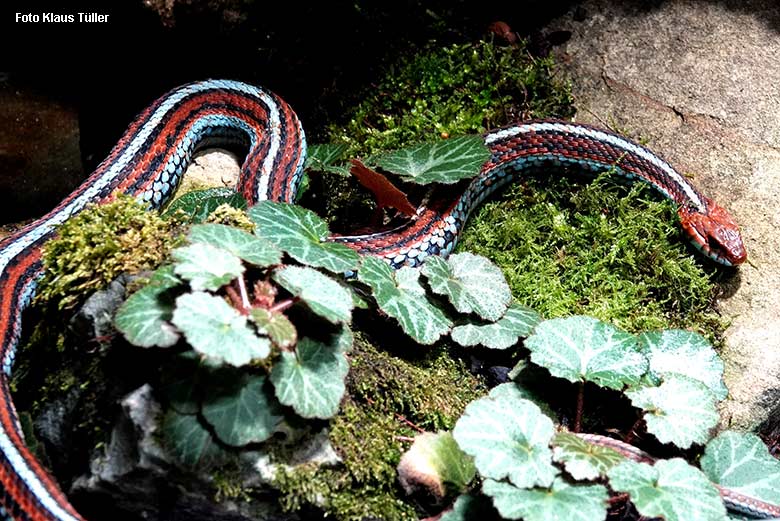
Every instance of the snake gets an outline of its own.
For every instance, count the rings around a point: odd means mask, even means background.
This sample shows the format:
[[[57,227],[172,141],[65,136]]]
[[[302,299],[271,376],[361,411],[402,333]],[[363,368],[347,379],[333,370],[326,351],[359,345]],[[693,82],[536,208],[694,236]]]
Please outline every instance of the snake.
[[[10,377],[21,332],[21,314],[33,299],[42,270],[42,246],[55,234],[58,226],[90,205],[111,202],[119,194],[129,194],[153,210],[166,204],[196,151],[210,146],[241,147],[247,151],[236,187],[250,206],[264,200],[294,203],[302,179],[306,153],[306,140],[300,120],[286,102],[270,91],[238,81],[206,80],[180,86],[163,95],[139,114],[95,171],[51,211],[0,241],[0,479],[0,514],[9,519],[35,521],[73,521],[82,519],[48,471],[27,448],[10,391]],[[529,172],[554,168],[594,172],[611,171],[624,178],[644,181],[677,204],[680,224],[694,246],[716,262],[730,267],[744,262],[747,256],[738,225],[725,209],[704,195],[671,165],[645,147],[609,131],[567,121],[545,120],[514,124],[487,132],[483,139],[491,154],[479,173],[454,198],[451,186],[434,189],[406,224],[371,234],[329,237],[363,254],[381,257],[395,268],[420,265],[428,256],[450,254],[472,210],[493,193]],[[757,512],[775,516],[779,507],[758,502]],[[752,500],[736,495],[726,501],[736,502]]]

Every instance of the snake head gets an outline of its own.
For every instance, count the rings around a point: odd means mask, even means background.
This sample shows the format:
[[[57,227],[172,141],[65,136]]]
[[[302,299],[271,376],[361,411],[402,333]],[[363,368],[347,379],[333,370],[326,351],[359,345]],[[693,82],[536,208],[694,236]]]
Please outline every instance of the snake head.
[[[746,260],[747,254],[738,226],[729,213],[723,207],[708,199],[704,202],[708,210],[704,213],[695,208],[685,205],[681,206],[678,211],[682,226],[691,239],[695,247],[717,262],[729,266],[740,264]]]

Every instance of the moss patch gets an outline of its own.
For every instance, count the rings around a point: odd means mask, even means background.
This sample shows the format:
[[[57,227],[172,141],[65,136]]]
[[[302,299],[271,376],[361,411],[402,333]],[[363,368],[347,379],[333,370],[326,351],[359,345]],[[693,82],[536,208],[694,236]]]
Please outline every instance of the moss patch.
[[[509,189],[499,200],[484,205],[466,227],[459,248],[487,256],[499,265],[506,275],[515,297],[549,318],[574,314],[592,315],[634,332],[662,328],[691,328],[713,338],[726,324],[710,307],[716,290],[710,270],[701,265],[681,236],[674,204],[656,197],[645,185],[621,186],[603,176],[588,184],[580,184],[566,178],[530,179]]]
[[[89,207],[57,229],[58,236],[47,243],[43,249],[44,274],[39,285],[38,301],[43,303],[56,302],[60,309],[72,307],[82,296],[106,286],[122,272],[135,273],[156,267],[165,259],[177,242],[171,238],[177,225],[175,221],[164,220],[155,212],[150,212],[132,197],[118,194],[116,200],[104,205]]]
[[[402,415],[419,427],[428,431],[445,430],[451,429],[469,402],[479,397],[485,390],[480,381],[468,372],[461,361],[453,358],[446,349],[440,348],[426,352],[420,360],[410,361],[399,358],[377,348],[358,334],[356,338],[348,381],[348,388],[353,398],[383,412]]]
[[[348,155],[367,155],[419,142],[436,140],[446,136],[479,133],[515,120],[549,116],[566,117],[573,115],[572,100],[568,84],[557,78],[552,60],[532,58],[522,45],[517,47],[501,46],[488,42],[442,46],[434,42],[416,53],[404,58],[387,71],[385,78],[354,108],[346,125],[331,125],[330,139],[349,145]]]

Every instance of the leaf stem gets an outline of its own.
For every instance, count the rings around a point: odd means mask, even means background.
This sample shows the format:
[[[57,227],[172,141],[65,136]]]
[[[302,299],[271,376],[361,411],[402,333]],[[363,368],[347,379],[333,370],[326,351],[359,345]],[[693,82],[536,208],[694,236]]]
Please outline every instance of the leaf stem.
[[[644,419],[640,416],[632,426],[624,438],[623,442],[630,444],[633,442],[637,435],[637,433]]]
[[[245,281],[243,275],[242,275],[237,278],[237,282],[239,289],[243,308],[247,311],[251,309],[251,305],[249,299]]]
[[[584,408],[584,396],[585,384],[582,380],[578,384],[577,401],[573,432],[580,432],[582,425],[582,420]]]

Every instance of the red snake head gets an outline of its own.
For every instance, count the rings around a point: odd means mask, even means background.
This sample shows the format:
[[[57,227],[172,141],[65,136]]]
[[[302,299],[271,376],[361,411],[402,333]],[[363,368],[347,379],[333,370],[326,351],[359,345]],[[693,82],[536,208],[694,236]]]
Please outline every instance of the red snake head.
[[[686,205],[681,206],[678,211],[682,226],[689,236],[696,247],[715,261],[728,266],[740,264],[746,260],[747,254],[738,226],[726,210],[713,201],[707,199],[705,202],[708,209],[706,213],[701,213],[696,209]]]

